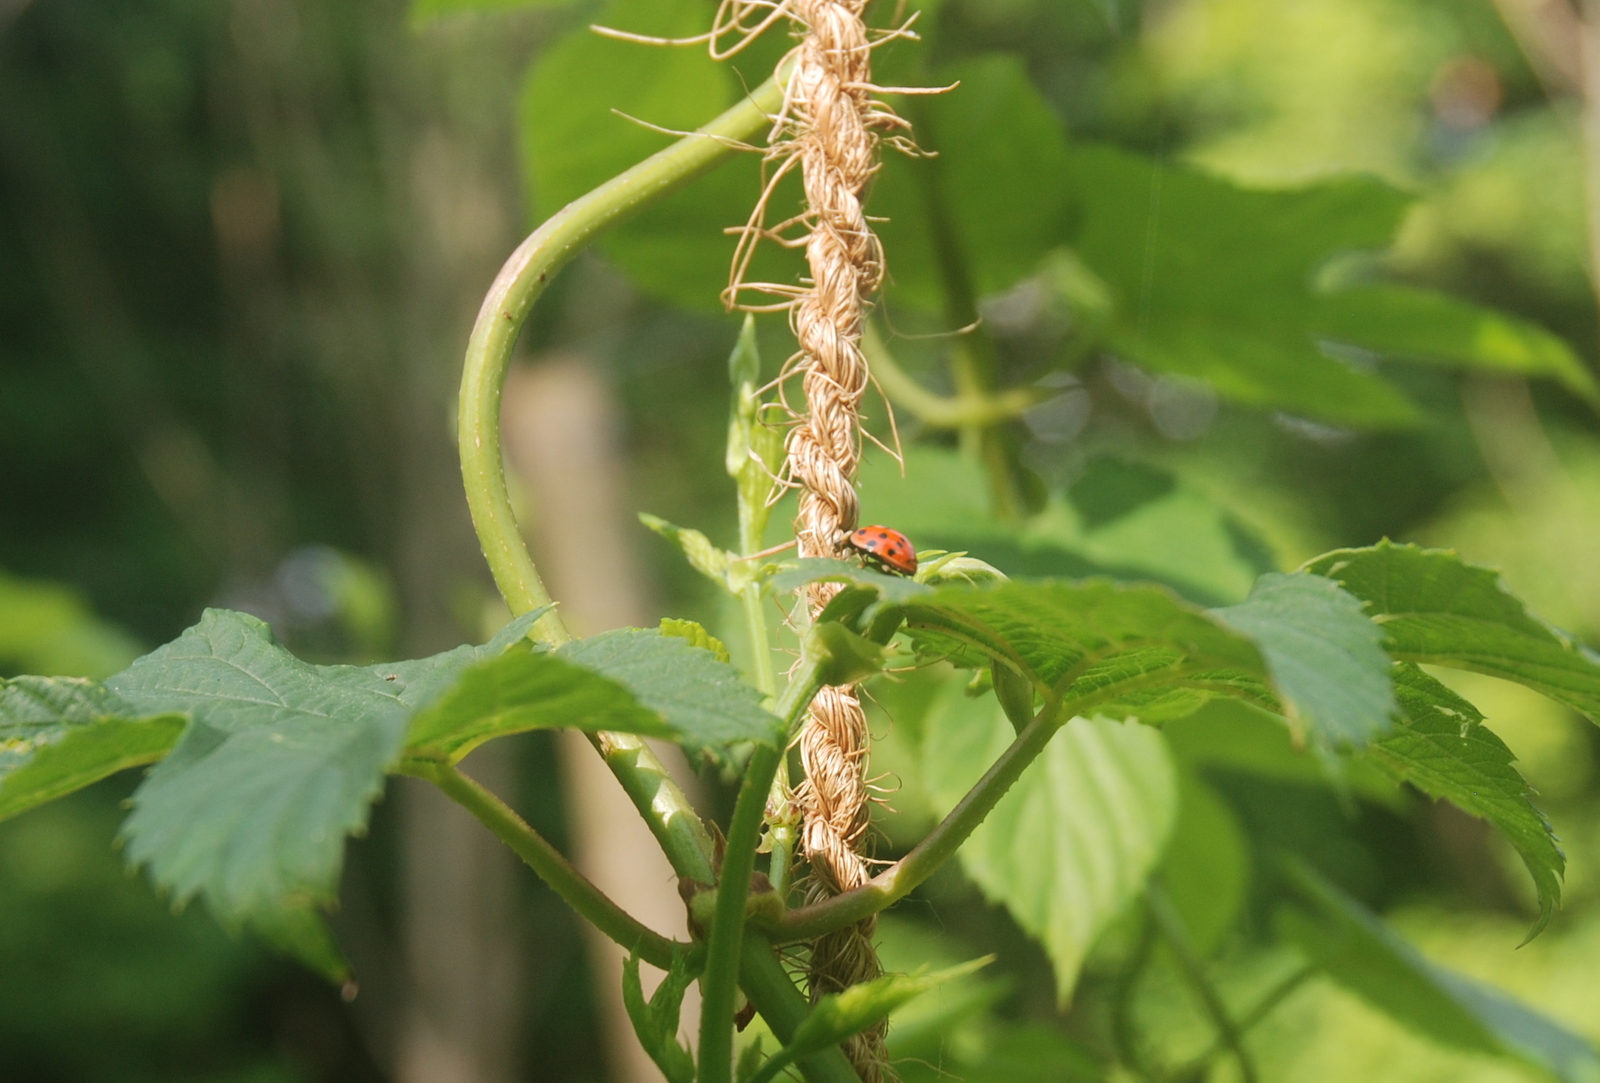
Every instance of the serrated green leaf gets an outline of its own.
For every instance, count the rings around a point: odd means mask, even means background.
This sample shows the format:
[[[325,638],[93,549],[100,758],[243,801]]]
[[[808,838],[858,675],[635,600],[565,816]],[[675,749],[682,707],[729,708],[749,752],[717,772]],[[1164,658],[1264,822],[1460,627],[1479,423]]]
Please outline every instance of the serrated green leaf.
[[[1069,998],[1087,951],[1112,920],[1136,897],[1164,851],[1178,804],[1177,779],[1159,731],[1137,724],[1078,718],[1068,723],[1006,794],[960,852],[961,865],[989,899],[1006,906],[1019,925],[1042,943],[1054,964],[1059,998]],[[958,682],[950,682],[924,721],[923,768],[930,803],[938,815],[949,813],[1014,738],[1013,728],[993,702],[968,699]]]
[[[697,622],[684,619],[665,618],[660,622],[659,629],[662,635],[675,636],[686,641],[692,646],[709,651],[720,663],[731,664],[731,657],[726,645]]]
[[[1265,665],[1255,645],[1163,589],[1089,580],[1010,582],[987,588],[943,588],[902,603],[909,631],[920,652],[973,667],[999,658],[1030,675],[1040,690],[1058,693],[1071,712],[1158,721],[1188,714],[1212,694],[1234,695],[1275,707]]]
[[[251,917],[248,927],[279,950],[291,956],[331,983],[342,986],[353,980],[350,965],[333,937],[323,916],[312,906],[287,906],[274,911],[259,912]]]
[[[777,738],[778,720],[761,706],[763,694],[743,682],[735,668],[718,660],[710,651],[694,647],[679,638],[635,629],[622,629],[566,644],[557,654],[623,685],[646,707],[658,713],[678,740],[695,747],[713,749],[744,741],[769,742]]]
[[[1289,871],[1305,909],[1288,909],[1279,914],[1279,932],[1298,946],[1332,978],[1400,1022],[1441,1043],[1468,1050],[1509,1057],[1538,1068],[1567,1083],[1591,1083],[1600,1078],[1600,1057],[1587,1041],[1499,991],[1431,963],[1379,919],[1306,866],[1297,864]]]
[[[716,546],[700,531],[677,526],[659,517],[646,513],[639,513],[640,522],[652,531],[677,546],[694,569],[726,589],[732,589],[729,576],[736,559],[734,555]]]
[[[1483,724],[1483,716],[1474,706],[1413,665],[1400,662],[1394,669],[1395,690],[1402,712],[1400,726],[1368,747],[1368,757],[1398,778],[1410,783],[1431,797],[1447,801],[1499,828],[1516,848],[1536,886],[1541,911],[1528,939],[1542,931],[1559,902],[1566,861],[1549,823],[1530,800],[1531,789],[1513,765],[1512,751]]]
[[[59,797],[127,768],[153,763],[166,754],[177,741],[188,719],[177,713],[144,714],[98,683],[82,679],[26,676],[0,681],[0,821]]]
[[[1523,684],[1600,722],[1600,657],[1568,635],[1531,615],[1521,601],[1509,592],[1496,572],[1464,563],[1455,553],[1384,542],[1371,548],[1333,551],[1307,564],[1304,570],[1333,579],[1367,605],[1367,613],[1384,631],[1386,650],[1396,659],[1471,670]]]
[[[249,615],[208,609],[198,624],[105,683],[141,713],[186,711],[193,720],[172,752],[136,791],[124,830],[130,863],[149,866],[155,880],[181,903],[200,893],[223,922],[275,920],[284,907],[332,901],[346,835],[364,829],[369,803],[381,792],[385,770],[399,753],[410,713],[444,690],[462,670],[524,635],[534,613],[521,617],[484,648],[464,647],[428,659],[365,667],[310,665],[276,645],[266,624]]]
[[[896,603],[928,594],[931,588],[906,577],[888,574],[847,561],[821,557],[799,559],[786,565],[768,580],[770,587],[775,593],[782,594],[798,590],[812,582],[836,582],[871,588],[885,601]]]
[[[1363,611],[1362,603],[1325,578],[1305,573],[1262,575],[1245,603],[1213,611],[1223,622],[1252,638],[1262,653],[1275,684],[1295,715],[1318,739],[1330,743],[1360,745],[1387,730],[1397,707],[1389,676],[1390,660],[1381,647],[1383,633]]]
[[[762,694],[740,681],[737,671],[707,650],[677,636],[635,629],[622,629],[569,643],[553,653],[530,644],[520,644],[467,670],[446,694],[413,720],[407,739],[407,756],[455,761],[488,739],[536,729],[557,728],[637,733],[676,740],[692,747],[712,750],[743,741],[769,742],[776,739],[777,720],[760,706]]]
[[[647,1002],[642,989],[639,956],[633,955],[624,961],[622,984],[624,1006],[642,1046],[670,1083],[694,1083],[695,1065],[691,1054],[677,1039],[678,1022],[682,1000],[689,984],[695,980],[699,971],[687,953],[675,951],[666,978]]]
[[[539,729],[572,728],[593,732],[608,730],[668,738],[675,735],[658,713],[639,703],[626,687],[566,658],[530,644],[518,644],[501,655],[468,669],[448,692],[412,719],[406,741],[407,757],[455,762],[489,739]]]

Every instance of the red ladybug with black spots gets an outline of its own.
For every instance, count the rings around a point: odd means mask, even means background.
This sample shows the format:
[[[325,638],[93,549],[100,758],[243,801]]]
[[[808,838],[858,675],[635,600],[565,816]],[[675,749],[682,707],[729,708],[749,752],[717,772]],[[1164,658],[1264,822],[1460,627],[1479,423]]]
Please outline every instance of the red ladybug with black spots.
[[[913,576],[917,573],[918,562],[915,550],[907,538],[899,532],[884,526],[874,525],[863,527],[853,532],[849,539],[849,544],[873,562],[892,572],[907,576]]]

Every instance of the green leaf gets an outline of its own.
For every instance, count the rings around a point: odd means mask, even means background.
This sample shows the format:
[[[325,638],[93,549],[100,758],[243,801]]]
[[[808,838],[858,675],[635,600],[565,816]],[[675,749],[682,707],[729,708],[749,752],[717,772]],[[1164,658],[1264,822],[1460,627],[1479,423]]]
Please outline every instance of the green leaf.
[[[1104,331],[1114,349],[1141,366],[1206,380],[1220,395],[1248,405],[1282,409],[1332,422],[1362,426],[1393,426],[1413,422],[1416,412],[1399,393],[1379,379],[1326,356],[1318,347],[1313,318],[1323,302],[1312,290],[1316,270],[1334,253],[1386,246],[1409,198],[1375,180],[1347,178],[1293,191],[1247,190],[1199,171],[1102,145],[1072,147],[1066,181],[1083,203],[1082,230],[1073,243],[1075,253],[1103,283],[1112,301]]]
[[[662,635],[674,636],[684,640],[692,646],[709,651],[718,661],[726,664],[731,663],[731,657],[726,645],[697,622],[684,619],[664,618],[660,623],[659,629]]]
[[[716,547],[701,531],[677,526],[659,517],[646,513],[639,513],[640,522],[652,531],[677,546],[692,567],[722,587],[736,592],[738,587],[734,586],[729,574],[739,565],[734,554]]]
[[[0,821],[81,788],[124,769],[156,762],[173,747],[188,721],[178,713],[143,714],[102,685],[82,679],[26,676],[0,682]]]
[[[930,588],[907,577],[888,574],[847,561],[820,557],[810,557],[788,563],[769,580],[771,589],[778,594],[796,591],[813,582],[836,582],[873,589],[883,600],[894,603],[928,595]]]
[[[1285,698],[1294,718],[1304,723],[1315,736],[1324,742],[1358,745],[1387,730],[1397,708],[1390,680],[1390,660],[1381,647],[1383,632],[1363,612],[1362,603],[1325,578],[1305,573],[1262,575],[1247,600],[1239,605],[1213,611],[1223,622],[1254,639],[1264,657],[1275,685]]]
[[[1402,1023],[1438,1042],[1467,1050],[1509,1057],[1543,1070],[1566,1083],[1591,1083],[1600,1077],[1600,1058],[1587,1041],[1497,990],[1433,964],[1376,917],[1302,864],[1289,870],[1305,909],[1287,909],[1279,914],[1279,931],[1304,951],[1330,977]]]
[[[317,666],[298,660],[274,642],[267,626],[252,616],[208,609],[198,624],[105,683],[142,713],[186,711],[193,720],[172,752],[136,791],[124,830],[130,863],[149,866],[154,877],[180,904],[201,893],[222,921],[275,921],[285,907],[332,901],[346,835],[364,829],[370,802],[381,792],[385,771],[399,752],[410,713],[443,691],[465,667],[524,635],[534,613],[523,616],[484,648],[464,647],[428,659],[367,667]]]
[[[1306,571],[1333,579],[1367,605],[1367,612],[1385,633],[1385,649],[1397,659],[1471,670],[1523,684],[1600,722],[1600,657],[1567,634],[1532,616],[1492,570],[1465,564],[1455,553],[1384,542],[1371,548],[1333,551],[1306,564]]]
[[[673,739],[693,747],[714,749],[742,741],[773,741],[779,723],[760,706],[762,694],[741,682],[736,671],[710,651],[676,635],[626,628],[567,644],[554,653],[524,642],[466,671],[448,692],[413,720],[407,739],[407,756],[456,761],[485,740],[535,729],[560,728],[634,733]]]
[[[989,956],[928,974],[889,974],[822,997],[796,1028],[791,1042],[772,1057],[753,1078],[752,1083],[763,1083],[774,1078],[787,1065],[833,1046],[876,1025],[901,1006],[949,981],[960,979],[987,965],[994,957]]]
[[[1593,375],[1564,340],[1536,325],[1441,294],[1395,285],[1371,285],[1338,290],[1324,297],[1316,327],[1329,337],[1398,358],[1468,365],[1474,368],[1555,379],[1591,402],[1600,397]]]
[[[939,275],[941,244],[963,262],[978,295],[1002,291],[1033,272],[1044,254],[1066,239],[1073,217],[1073,196],[1060,180],[1067,167],[1066,139],[1054,111],[1035,89],[1021,60],[998,53],[941,68],[933,78],[938,85],[961,84],[946,94],[914,100],[908,107],[918,145],[934,157],[886,153],[868,210],[887,219],[878,227],[887,255],[889,297],[931,311],[945,310],[944,288]]]
[[[666,978],[647,1002],[642,991],[639,956],[632,955],[624,961],[622,984],[624,1006],[642,1046],[670,1083],[694,1083],[695,1067],[691,1054],[677,1039],[681,1003],[688,986],[699,975],[700,967],[688,953],[675,949]]]
[[[1528,939],[1542,931],[1559,901],[1566,861],[1548,821],[1530,801],[1530,788],[1514,766],[1511,750],[1483,724],[1483,716],[1474,706],[1413,665],[1401,662],[1394,667],[1395,691],[1403,714],[1400,726],[1368,747],[1368,757],[1400,779],[1410,783],[1432,798],[1445,800],[1501,829],[1520,855],[1537,888],[1540,913]]]
[[[923,656],[947,658],[959,665],[978,666],[999,659],[1029,676],[1041,692],[1059,694],[1070,713],[1093,713],[1155,721],[1184,716],[1213,694],[1233,695],[1276,708],[1264,661],[1253,644],[1162,588],[1127,586],[1098,580],[1009,582],[985,589],[946,587],[901,603],[913,639]]]
[[[410,16],[413,23],[422,23],[442,17],[465,13],[487,13],[509,11],[524,8],[544,8],[566,4],[571,0],[412,0]]]
[[[82,597],[70,587],[45,581],[21,579],[0,573],[0,666],[13,665],[21,671],[67,676],[100,678],[123,668],[139,653],[139,646],[123,631],[96,616]]]
[[[710,650],[693,647],[678,637],[633,629],[622,629],[566,644],[559,655],[623,685],[646,707],[658,713],[677,740],[696,747],[713,749],[744,741],[768,742],[776,738],[777,720],[761,706],[763,694],[743,682],[736,668],[717,659]]]
[[[323,916],[312,905],[289,905],[277,910],[258,912],[247,922],[250,929],[281,951],[291,956],[333,984],[344,986],[352,981],[351,968],[334,939]],[[350,985],[348,992],[353,995],[354,987]]]
[[[535,215],[539,220],[669,144],[675,136],[643,126],[640,121],[671,132],[690,131],[708,122],[733,103],[741,85],[728,65],[712,62],[703,46],[661,46],[600,37],[583,24],[544,53],[529,74],[521,100],[521,149]],[[742,225],[761,192],[761,164],[757,154],[742,154],[647,208],[606,235],[599,245],[646,292],[684,306],[721,311],[719,296],[726,284],[736,240],[724,231]],[[714,9],[700,0],[611,0],[592,21],[628,32],[671,38],[698,36],[710,28]],[[790,282],[799,267],[798,257],[772,244],[763,245],[752,278]]]
[[[1250,863],[1249,845],[1237,818],[1225,800],[1193,770],[1178,771],[1178,809],[1172,834],[1161,862],[1161,878],[1195,948],[1204,955],[1214,952],[1232,929],[1244,905],[1248,886]]]
[[[1005,906],[1021,927],[1042,942],[1053,963],[1061,1000],[1070,996],[1086,953],[1103,931],[1136,898],[1164,851],[1178,805],[1177,779],[1159,731],[1137,724],[1078,718],[1066,724],[959,851],[962,867],[989,899]],[[930,803],[938,816],[952,810],[1014,738],[1013,728],[993,702],[968,699],[953,680],[924,721],[923,768]]]

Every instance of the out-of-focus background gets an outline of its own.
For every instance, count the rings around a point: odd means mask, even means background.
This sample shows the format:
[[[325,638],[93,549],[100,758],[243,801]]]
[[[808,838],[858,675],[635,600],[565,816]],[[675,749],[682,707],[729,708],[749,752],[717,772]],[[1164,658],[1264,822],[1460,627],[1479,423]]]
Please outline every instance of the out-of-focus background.
[[[520,235],[551,209],[540,96],[593,94],[581,64],[539,67],[549,47],[610,13],[584,3],[463,6],[383,0],[0,0],[0,673],[110,674],[218,604],[259,614],[303,658],[357,662],[419,655],[485,636],[503,618],[466,519],[451,439],[454,381],[477,301]],[[614,979],[556,898],[426,794],[395,784],[350,852],[335,929],[362,977],[355,1002],[191,906],[178,915],[121,861],[113,842],[132,773],[0,825],[0,1078],[10,1083],[648,1080],[615,1024]],[[1247,188],[1278,188],[1360,171],[1411,194],[1387,271],[1543,325],[1592,367],[1598,341],[1588,190],[1600,191],[1600,133],[1584,112],[1582,27],[1567,0],[943,0],[935,48],[943,59],[1012,56],[1073,141],[1107,140],[1165,161],[1194,163]],[[1261,564],[1288,568],[1324,549],[1390,537],[1443,545],[1498,568],[1539,613],[1594,642],[1600,638],[1600,419],[1579,397],[1552,382],[1386,363],[1382,374],[1418,408],[1414,423],[1373,429],[1259,407],[1104,356],[1042,378],[1061,392],[1018,426],[1014,461],[1045,489],[1078,486],[1107,446],[1133,467],[1111,483],[1172,490],[1247,525]],[[734,318],[678,296],[685,284],[638,274],[638,247],[579,258],[534,312],[508,396],[508,438],[535,542],[575,623],[589,631],[676,614],[725,625],[714,591],[633,520],[641,508],[731,540],[734,504],[722,463]],[[1507,849],[1472,820],[1414,801],[1362,804],[1224,787],[1245,830],[1308,831],[1344,855],[1367,896],[1433,957],[1510,991],[1600,1040],[1600,786],[1596,729],[1536,697],[1483,678],[1468,687],[1517,756],[1569,851],[1566,904],[1548,933],[1518,952],[1530,894]],[[997,951],[1005,979],[978,987],[959,1036],[974,1079],[1060,1078],[1098,1003],[1093,964],[1072,1010],[1062,1011],[1041,950],[952,872],[884,931],[892,966]],[[1269,1080],[1512,1080],[1524,1070],[1430,1044],[1330,986],[1311,985],[1255,1038]],[[538,734],[493,746],[475,768],[563,847],[607,835],[572,748]],[[1022,287],[984,303],[1022,373],[1062,338],[1047,304]],[[904,790],[882,817],[886,850],[914,838],[923,818],[913,757],[899,753],[886,699],[880,764]],[[1084,543],[1099,562],[1178,577],[1202,540],[1167,537],[1165,554],[1135,535]],[[1147,1027],[1182,1046],[1199,1024],[1158,977],[1140,1001]],[[908,458],[910,484],[960,460],[935,437]],[[1242,571],[1217,563],[1197,585],[1225,600]],[[769,369],[786,353],[781,317],[762,325]],[[754,193],[733,186],[723,226],[742,222]],[[692,126],[666,103],[646,121]],[[913,489],[897,522],[917,537]],[[698,780],[714,808],[725,781]]]

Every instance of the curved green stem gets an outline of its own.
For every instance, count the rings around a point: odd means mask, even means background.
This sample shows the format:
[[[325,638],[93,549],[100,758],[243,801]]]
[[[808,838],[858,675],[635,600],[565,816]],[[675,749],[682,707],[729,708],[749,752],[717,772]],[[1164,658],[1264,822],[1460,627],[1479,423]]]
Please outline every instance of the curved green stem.
[[[1060,704],[1047,704],[956,806],[917,846],[899,861],[862,887],[783,914],[768,929],[775,941],[786,942],[811,939],[858,922],[890,906],[924,882],[953,855],[1000,800],[1030,763],[1041,753],[1059,727]]]
[[[748,895],[758,841],[769,792],[791,733],[821,686],[819,665],[812,663],[794,676],[778,706],[785,727],[776,744],[758,746],[750,759],[731,820],[717,890],[716,907],[707,945],[706,965],[702,980],[702,1011],[700,1041],[700,1083],[731,1083],[735,998]]]
[[[551,277],[604,230],[720,162],[733,152],[732,144],[755,135],[781,105],[782,91],[776,75],[719,118],[563,208],[540,226],[512,254],[487,293],[471,335],[462,378],[458,408],[458,444],[469,508],[494,579],[514,613],[526,612],[551,602],[549,595],[525,547],[511,505],[503,468],[499,418],[501,393],[512,350],[525,317]],[[548,642],[560,642],[570,637],[553,611],[535,627]]]
[[[605,229],[708,169],[732,153],[732,144],[757,134],[781,103],[782,91],[775,77],[700,131],[686,137],[572,203],[546,221],[518,247],[497,276],[482,305],[467,350],[458,404],[458,445],[469,508],[489,567],[512,612],[520,614],[550,603],[550,597],[523,542],[511,504],[504,473],[499,413],[501,393],[512,351],[523,320],[553,274]],[[710,839],[685,797],[644,742],[633,735],[600,734],[595,742],[654,831],[678,874],[705,883],[714,882]],[[532,635],[555,646],[571,638],[554,609],[535,625]]]
[[[868,323],[864,334],[863,347],[870,371],[884,393],[892,402],[914,414],[919,421],[933,428],[952,429],[994,425],[1017,417],[1049,395],[1034,389],[1014,389],[997,393],[968,392],[958,396],[942,396],[926,389],[899,366],[875,325]]]
[[[604,934],[653,965],[666,969],[671,963],[675,947],[688,947],[657,933],[635,919],[604,894],[500,798],[453,766],[440,764],[424,770],[413,765],[408,772],[433,782],[449,797],[472,814],[523,859],[559,896]]]

